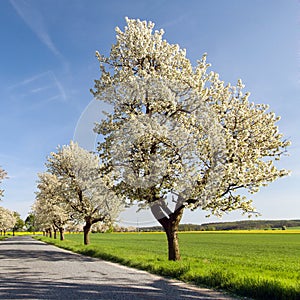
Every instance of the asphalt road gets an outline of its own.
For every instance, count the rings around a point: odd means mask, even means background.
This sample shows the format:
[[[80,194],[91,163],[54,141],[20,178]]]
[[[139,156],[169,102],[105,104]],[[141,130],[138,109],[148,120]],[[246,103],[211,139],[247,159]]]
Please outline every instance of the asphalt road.
[[[219,293],[206,289],[201,289],[176,281],[170,280],[141,271],[96,259],[85,257],[35,240],[27,236],[17,236],[0,242],[0,299],[82,299],[114,299],[118,300],[163,299],[173,300],[210,299],[233,299]]]

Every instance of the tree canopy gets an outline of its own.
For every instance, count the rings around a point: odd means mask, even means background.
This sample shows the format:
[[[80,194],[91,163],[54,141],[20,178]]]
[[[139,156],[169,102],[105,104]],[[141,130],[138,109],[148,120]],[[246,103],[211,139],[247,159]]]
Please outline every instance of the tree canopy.
[[[185,208],[195,209],[200,208],[220,216],[226,212],[239,209],[246,213],[257,213],[250,200],[238,192],[243,189],[251,193],[258,192],[260,187],[288,174],[286,170],[277,168],[274,163],[285,151],[290,142],[284,139],[276,124],[279,119],[265,104],[255,104],[249,101],[250,92],[243,92],[244,85],[240,79],[235,86],[221,80],[218,73],[209,70],[210,66],[206,60],[205,53],[194,67],[186,55],[186,51],[175,44],[170,44],[163,38],[164,30],[154,31],[154,23],[126,18],[127,25],[124,31],[116,27],[116,42],[112,47],[108,58],[96,52],[100,65],[100,77],[95,83],[93,94],[98,99],[112,104],[115,110],[95,127],[95,131],[104,137],[98,148],[106,172],[110,177],[116,192],[127,197],[130,202],[138,201],[141,207],[149,207],[166,232],[169,246],[169,259],[175,260],[180,259],[176,232]],[[172,209],[167,202],[171,194],[176,204]]]

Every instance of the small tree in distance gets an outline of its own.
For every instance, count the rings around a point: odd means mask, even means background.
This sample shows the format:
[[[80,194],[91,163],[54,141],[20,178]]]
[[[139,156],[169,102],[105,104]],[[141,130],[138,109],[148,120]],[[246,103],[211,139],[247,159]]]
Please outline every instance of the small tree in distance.
[[[108,223],[113,222],[121,211],[123,202],[121,197],[117,197],[108,186],[108,182],[100,172],[99,157],[78,146],[78,144],[71,142],[70,145],[59,147],[56,153],[51,153],[47,163],[48,172],[56,177],[60,185],[57,191],[58,195],[57,199],[66,205],[66,209],[69,209],[69,214],[73,220],[80,222],[84,222],[84,244],[89,244],[89,233],[93,224],[101,221]]]
[[[15,231],[21,230],[22,232],[25,224],[25,223],[21,218],[20,214],[18,212],[14,211],[13,213],[16,220],[15,224],[13,228],[13,235],[15,235]]]
[[[31,212],[32,213],[29,213],[25,220],[25,226],[27,231],[29,232],[33,232],[33,233],[37,230],[36,225],[35,215]]]
[[[64,229],[67,223],[70,219],[70,209],[63,197],[64,197],[63,191],[61,191],[61,185],[58,179],[55,175],[48,173],[40,173],[38,175],[39,179],[37,187],[38,187],[38,192],[36,192],[36,200],[33,206],[33,212],[36,217],[37,224],[41,227],[48,228],[54,228],[55,231],[59,229],[60,235],[60,240],[64,240]]]
[[[279,132],[276,122],[280,119],[273,112],[269,112],[267,105],[249,102],[249,93],[243,93],[244,84],[239,79],[236,86],[223,83],[216,72],[208,72],[209,65],[206,61],[205,53],[194,68],[183,49],[176,45],[169,44],[163,37],[163,30],[153,32],[154,23],[126,18],[127,25],[122,32],[117,26],[117,42],[112,46],[109,58],[95,52],[100,64],[100,79],[95,81],[95,86],[92,92],[97,99],[113,104],[114,111],[95,127],[95,131],[105,138],[98,148],[106,172],[114,183],[114,190],[121,195],[125,195],[131,203],[138,202],[141,208],[149,208],[167,233],[169,260],[180,260],[177,230],[185,208],[193,209],[200,208],[218,216],[233,210],[241,210],[245,213],[255,214],[256,210],[252,205],[252,201],[240,195],[239,190],[244,189],[251,193],[258,192],[260,187],[288,174],[287,170],[275,168],[274,161],[279,160],[289,144]],[[168,199],[172,199],[175,204],[172,208]]]
[[[2,236],[2,231],[6,236],[6,231],[11,229],[15,226],[16,220],[16,218],[13,211],[10,210],[3,207],[0,207],[0,231]]]

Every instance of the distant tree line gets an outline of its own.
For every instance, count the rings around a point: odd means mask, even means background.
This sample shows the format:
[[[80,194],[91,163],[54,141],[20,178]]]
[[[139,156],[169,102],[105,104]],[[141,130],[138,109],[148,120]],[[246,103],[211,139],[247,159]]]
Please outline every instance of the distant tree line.
[[[267,229],[285,229],[291,227],[300,227],[300,220],[249,220],[245,221],[223,222],[208,223],[201,224],[179,224],[179,231],[210,231],[231,230],[244,230]],[[143,227],[137,230],[147,232],[163,231],[163,229],[159,226],[154,226],[150,227]]]

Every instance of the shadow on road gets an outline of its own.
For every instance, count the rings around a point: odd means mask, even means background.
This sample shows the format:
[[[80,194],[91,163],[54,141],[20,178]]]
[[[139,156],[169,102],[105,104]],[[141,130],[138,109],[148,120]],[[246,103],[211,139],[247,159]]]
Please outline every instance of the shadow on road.
[[[15,237],[0,243],[0,299],[83,299],[138,300],[143,299],[147,300],[158,299],[178,300],[207,299],[230,299],[212,291],[189,288],[184,284],[159,277],[150,275],[145,272],[142,273],[133,269],[123,267],[119,267],[114,264],[104,263],[96,259],[74,254],[32,239],[31,237]]]
[[[20,278],[8,279],[0,279],[0,286],[5,287],[6,288],[0,288],[0,299],[114,299],[118,300],[147,299],[147,300],[154,299],[210,299],[206,296],[200,297],[191,291],[184,289],[177,288],[171,291],[164,280],[158,280],[146,287],[132,287],[115,284],[81,284],[48,281],[39,282],[37,273],[37,280],[27,280],[23,273]]]
[[[62,260],[75,261],[92,262],[94,260],[92,259],[87,257],[81,256],[77,256],[66,253],[50,250],[35,250],[31,251],[19,249],[20,250],[11,250],[8,252],[5,250],[1,250],[1,246],[0,249],[0,259],[18,259],[21,257],[25,259],[38,259],[46,261],[58,261]]]
[[[31,237],[25,236],[23,237],[13,237],[6,240],[0,243],[0,259],[37,259],[45,261],[61,261],[59,260],[68,261],[76,261],[91,262],[95,260],[91,258],[86,257],[72,253],[64,252],[61,249],[57,248],[57,250],[49,245],[32,239]]]

